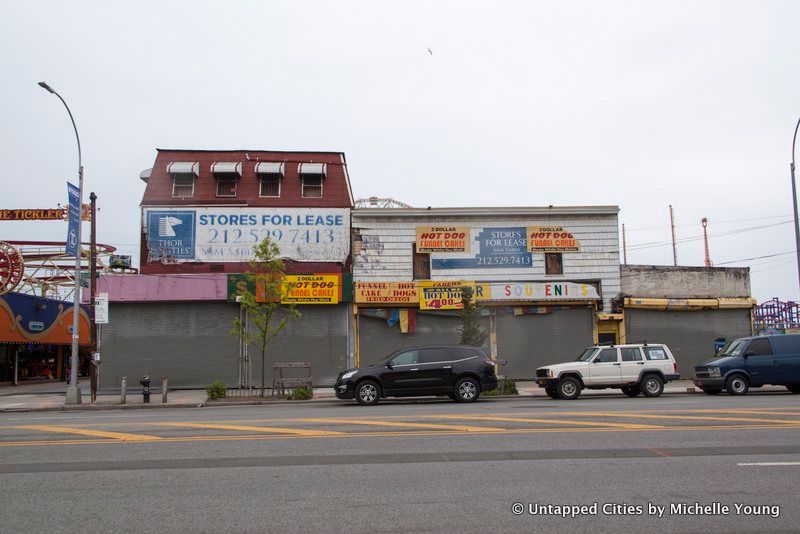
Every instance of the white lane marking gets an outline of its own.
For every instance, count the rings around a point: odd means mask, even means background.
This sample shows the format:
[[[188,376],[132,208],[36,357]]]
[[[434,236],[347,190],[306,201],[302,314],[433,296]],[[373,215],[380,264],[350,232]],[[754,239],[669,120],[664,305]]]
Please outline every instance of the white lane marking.
[[[737,466],[800,466],[800,462],[754,462],[752,463],[738,463]]]

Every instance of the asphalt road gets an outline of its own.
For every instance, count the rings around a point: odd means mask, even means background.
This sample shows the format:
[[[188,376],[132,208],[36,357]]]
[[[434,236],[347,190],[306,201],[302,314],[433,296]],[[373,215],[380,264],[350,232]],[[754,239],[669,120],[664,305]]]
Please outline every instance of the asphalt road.
[[[433,399],[422,403],[388,402],[367,409],[350,403],[330,403],[125,411],[0,414],[0,485],[4,497],[0,512],[0,531],[7,532],[401,532],[547,532],[559,529],[605,532],[646,529],[651,532],[749,531],[797,532],[800,527],[800,396],[770,393],[737,398],[726,396],[672,395],[659,398],[589,397],[570,402],[538,399],[489,400],[467,405]]]

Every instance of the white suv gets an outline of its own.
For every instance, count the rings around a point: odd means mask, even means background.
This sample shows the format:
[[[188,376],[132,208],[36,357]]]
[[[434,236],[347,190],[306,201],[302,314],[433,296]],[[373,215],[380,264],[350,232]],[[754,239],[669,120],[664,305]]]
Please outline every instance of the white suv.
[[[631,397],[637,396],[640,392],[649,397],[656,397],[662,394],[665,382],[678,379],[679,375],[674,357],[665,344],[646,344],[602,345],[589,347],[573,362],[557,364],[541,367],[536,370],[536,382],[554,399],[572,400],[578,398],[582,389],[621,388],[622,392]]]

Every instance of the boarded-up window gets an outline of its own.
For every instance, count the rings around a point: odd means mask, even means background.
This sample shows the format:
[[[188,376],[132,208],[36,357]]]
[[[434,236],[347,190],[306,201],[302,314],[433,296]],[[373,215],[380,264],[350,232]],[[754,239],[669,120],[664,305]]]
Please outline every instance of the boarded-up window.
[[[413,276],[415,280],[426,280],[430,279],[430,253],[418,253],[416,249],[416,243],[413,246]]]
[[[563,268],[562,253],[545,253],[545,274],[550,275],[563,275]]]

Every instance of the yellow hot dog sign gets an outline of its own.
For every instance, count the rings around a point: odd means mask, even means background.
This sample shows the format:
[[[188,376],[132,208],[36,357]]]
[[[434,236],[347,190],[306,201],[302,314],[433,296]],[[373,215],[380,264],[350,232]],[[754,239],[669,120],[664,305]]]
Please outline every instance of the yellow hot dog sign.
[[[561,226],[526,226],[528,252],[579,252],[580,248],[580,243],[571,233],[566,231]]]
[[[416,248],[417,252],[425,253],[436,252],[464,252],[468,251],[469,228],[465,226],[416,226]]]

